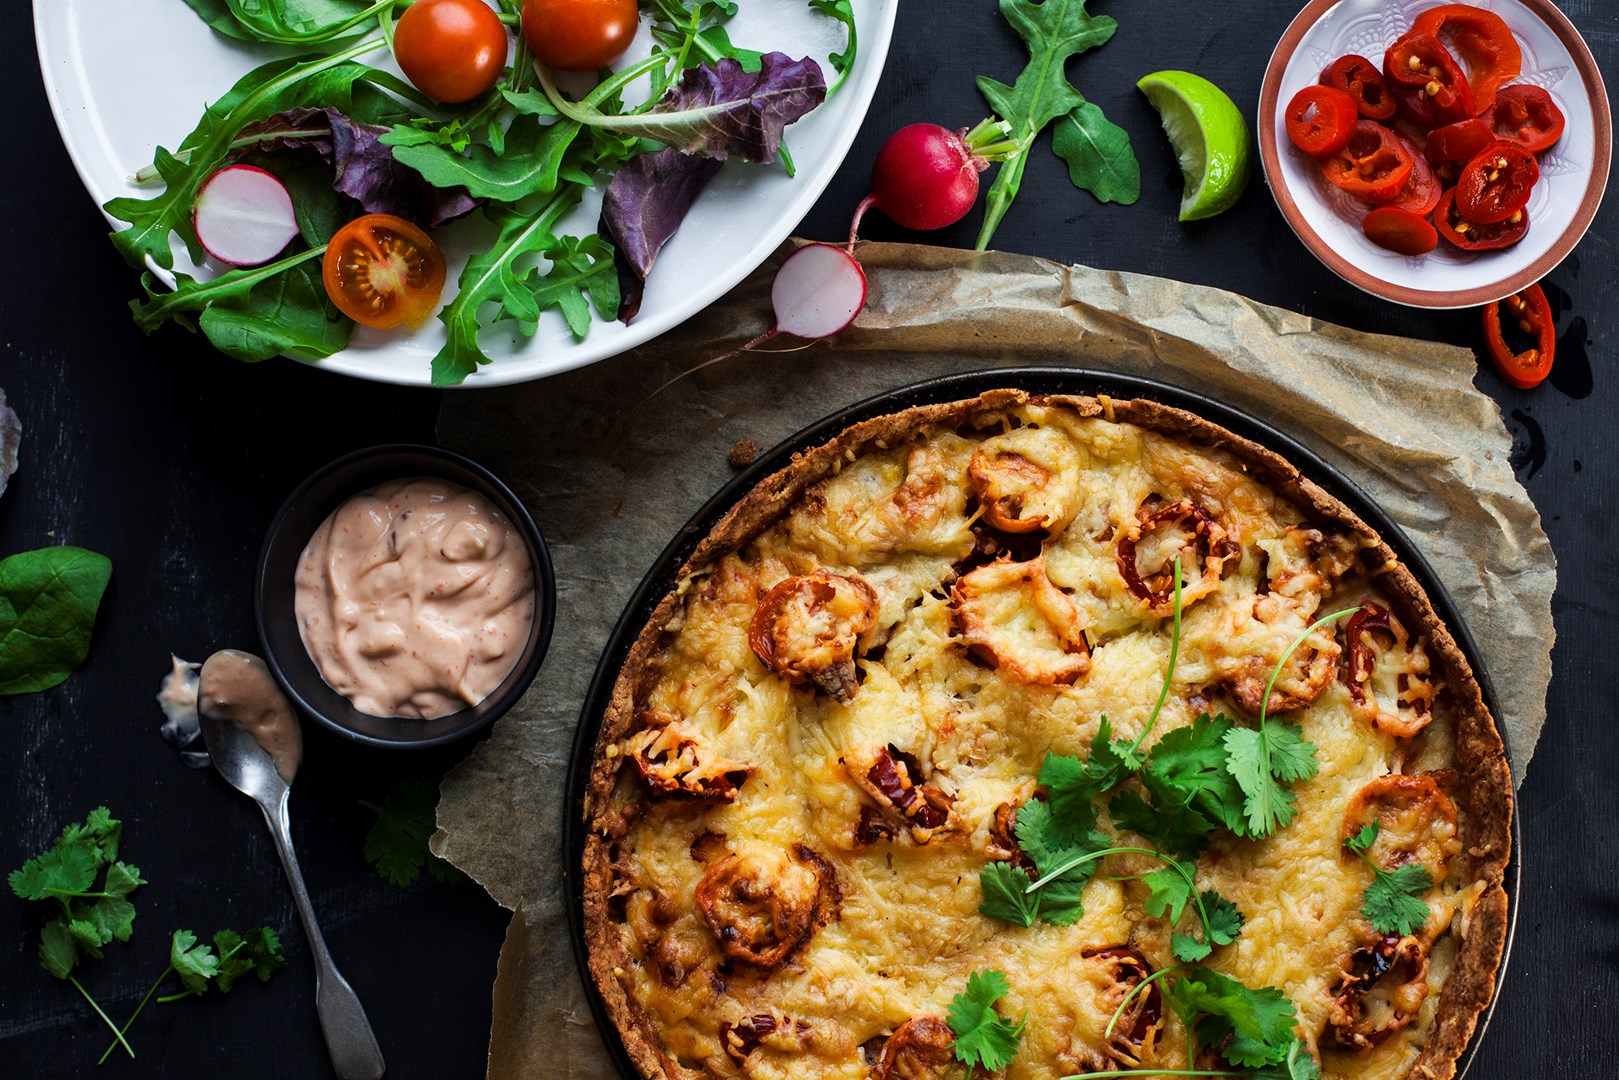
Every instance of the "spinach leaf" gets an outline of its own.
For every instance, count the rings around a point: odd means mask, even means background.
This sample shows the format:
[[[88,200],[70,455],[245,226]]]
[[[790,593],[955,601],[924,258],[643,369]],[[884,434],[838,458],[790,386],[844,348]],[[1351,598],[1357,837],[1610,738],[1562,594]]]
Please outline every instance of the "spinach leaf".
[[[77,547],[59,546],[14,554],[0,562],[0,695],[43,691],[59,684],[86,659],[97,611],[111,573],[111,563],[105,556]]]
[[[235,39],[287,45],[305,45],[322,43],[357,34],[368,28],[378,14],[396,7],[399,0],[184,0],[215,31]]]
[[[1140,193],[1140,169],[1126,132],[1108,120],[1099,107],[1088,100],[1055,122],[1052,147],[1055,154],[1067,162],[1070,180],[1077,188],[1090,191],[1101,203],[1114,202],[1127,205],[1136,202]]]

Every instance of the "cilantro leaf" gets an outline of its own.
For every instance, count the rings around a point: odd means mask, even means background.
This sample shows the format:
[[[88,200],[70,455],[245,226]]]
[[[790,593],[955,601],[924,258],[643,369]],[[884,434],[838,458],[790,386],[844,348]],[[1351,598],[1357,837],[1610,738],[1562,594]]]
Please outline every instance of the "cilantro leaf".
[[[1233,727],[1225,736],[1229,770],[1243,792],[1245,820],[1243,834],[1252,839],[1263,839],[1291,823],[1295,815],[1295,796],[1278,781],[1266,761],[1266,733],[1264,729]]]
[[[1208,918],[1206,929],[1210,940],[1215,945],[1228,945],[1236,940],[1245,922],[1245,918],[1235,904],[1213,890],[1206,890],[1200,895]]]
[[[1193,889],[1189,875],[1190,868],[1166,859],[1169,865],[1145,875],[1141,880],[1150,890],[1149,896],[1144,905],[1146,912],[1154,918],[1167,918],[1171,924],[1179,920],[1187,904],[1192,899]]]
[[[228,993],[238,980],[254,975],[262,983],[285,966],[285,954],[278,936],[270,927],[260,927],[248,931],[245,935],[227,929],[219,931],[214,935],[215,948],[220,958],[214,982],[221,993]]]
[[[1258,1067],[1283,1063],[1293,1051],[1297,1015],[1292,1001],[1280,990],[1270,986],[1255,990],[1230,977],[1205,968],[1194,968],[1164,989],[1164,995],[1185,1024],[1193,1028],[1202,1046],[1218,1048],[1229,1063],[1246,1067]]]
[[[947,1021],[955,1036],[954,1052],[957,1059],[971,1067],[980,1066],[991,1073],[1006,1068],[1016,1055],[1019,1040],[1027,1024],[1027,1016],[1014,1025],[999,1016],[993,1006],[1010,991],[1010,980],[1000,971],[984,970],[969,974],[965,991],[954,996],[948,1009]]]
[[[1361,828],[1356,835],[1344,841],[1345,846],[1358,853],[1367,851],[1375,842],[1380,832],[1380,822],[1373,820]]]
[[[1033,882],[1024,870],[1005,862],[992,862],[982,868],[979,879],[982,895],[979,913],[1022,927],[1029,927],[1039,915],[1041,899],[1039,893],[1031,894],[1026,891]]]
[[[115,861],[123,827],[104,806],[91,812],[84,823],[67,825],[48,851],[39,854],[8,875],[9,886],[22,899],[55,901],[54,915],[42,926],[39,953],[42,965],[54,977],[66,980],[84,955],[100,959],[103,945],[130,940],[136,911],[126,897],[145,882],[135,866]],[[104,867],[106,871],[101,889],[95,890],[95,879]]]
[[[1276,779],[1285,783],[1293,783],[1313,778],[1319,771],[1315,746],[1304,739],[1300,727],[1288,723],[1270,722],[1262,732],[1269,747],[1270,771]]]
[[[451,865],[430,852],[428,842],[436,829],[436,811],[439,795],[437,785],[413,778],[406,778],[397,782],[388,792],[381,807],[364,803],[379,816],[365,837],[364,855],[383,878],[402,887],[415,883],[425,864],[438,881],[463,881],[466,877]]]
[[[1375,877],[1364,896],[1362,912],[1375,930],[1384,935],[1398,934],[1403,937],[1412,933],[1427,922],[1431,913],[1423,897],[1433,884],[1430,872],[1419,863],[1407,863],[1390,872],[1374,867]]]
[[[1094,799],[1122,782],[1142,765],[1142,759],[1127,740],[1113,738],[1110,721],[1104,715],[1091,742],[1089,760],[1082,761],[1076,757],[1048,754],[1038,774],[1038,781],[1045,788],[1052,813],[1062,828],[1075,835],[1087,833],[1094,827],[1097,817]]]
[[[202,994],[207,990],[209,981],[217,975],[219,967],[219,958],[208,944],[199,944],[195,934],[187,930],[176,930],[171,941],[170,965],[188,990],[195,994]]]
[[[1320,1080],[1321,1076],[1320,1067],[1311,1056],[1308,1048],[1303,1041],[1295,1036],[1284,1059],[1275,1065],[1263,1067],[1252,1074],[1251,1080]]]
[[[1184,963],[1194,963],[1205,959],[1212,951],[1212,945],[1190,935],[1174,932],[1171,936],[1171,951],[1176,958]]]
[[[79,843],[70,843],[65,846],[59,839],[57,846],[25,862],[21,868],[10,873],[8,880],[13,892],[24,900],[45,900],[57,895],[81,893],[90,890],[100,863],[95,847]]]
[[[1038,877],[1042,881],[1039,914],[1045,921],[1057,925],[1071,925],[1082,917],[1084,912],[1082,900],[1084,888],[1094,874],[1097,863],[1093,861],[1070,865],[1077,859],[1107,847],[1107,837],[1094,831],[1077,836],[1056,818],[1046,803],[1030,799],[1019,811],[1015,829],[1020,847],[1035,864]]]
[[[41,939],[38,951],[42,967],[52,976],[62,980],[67,980],[80,959],[80,944],[70,931],[67,921],[59,917],[46,922],[41,931]]]
[[[1125,791],[1114,797],[1109,806],[1111,816],[1118,827],[1137,833],[1156,848],[1179,858],[1195,858],[1208,846],[1209,834],[1218,826],[1193,808],[1158,798],[1150,803],[1135,791]]]

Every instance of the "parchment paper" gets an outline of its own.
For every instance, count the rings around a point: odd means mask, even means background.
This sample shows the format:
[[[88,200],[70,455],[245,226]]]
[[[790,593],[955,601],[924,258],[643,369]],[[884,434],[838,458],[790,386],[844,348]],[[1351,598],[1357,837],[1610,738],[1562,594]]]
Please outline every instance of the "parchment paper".
[[[1339,467],[1390,512],[1429,559],[1464,613],[1494,680],[1516,775],[1521,780],[1545,717],[1556,565],[1539,517],[1508,463],[1511,441],[1494,403],[1471,386],[1475,359],[1466,349],[1347,330],[1216,289],[1007,255],[900,245],[866,245],[859,251],[871,284],[866,311],[837,341],[794,352],[745,354],[702,366],[768,328],[770,266],[672,334],[617,359],[511,390],[448,395],[440,418],[439,441],[482,462],[509,481],[537,518],[552,550],[558,581],[556,629],[544,667],[527,696],[444,783],[434,847],[515,912],[496,975],[488,1076],[495,1080],[561,1077],[588,1080],[614,1076],[575,973],[562,902],[563,792],[570,742],[593,668],[627,599],[662,547],[732,472],[726,453],[744,437],[765,448],[858,399],[931,376],[999,366],[1061,363],[1142,375],[1215,397],[1289,433]]]

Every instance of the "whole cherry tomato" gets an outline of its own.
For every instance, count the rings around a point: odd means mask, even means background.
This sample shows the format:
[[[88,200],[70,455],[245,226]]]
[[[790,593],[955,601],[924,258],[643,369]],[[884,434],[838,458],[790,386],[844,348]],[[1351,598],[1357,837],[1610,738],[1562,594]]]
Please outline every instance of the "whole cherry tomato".
[[[1320,83],[1346,92],[1355,102],[1360,115],[1369,119],[1386,121],[1395,117],[1396,101],[1383,74],[1371,60],[1363,56],[1351,54],[1337,59],[1323,71]]]
[[[1482,224],[1469,221],[1460,212],[1456,205],[1456,189],[1452,188],[1445,192],[1433,215],[1433,222],[1439,234],[1456,247],[1468,251],[1497,250],[1511,246],[1520,241],[1527,232],[1530,224],[1528,210],[1524,209],[1516,212],[1505,221],[1492,224]]]
[[[323,282],[330,300],[348,317],[370,328],[387,329],[419,322],[432,312],[440,297],[446,278],[446,261],[438,245],[419,228],[402,218],[385,214],[369,214],[350,222],[333,235],[323,260]]]
[[[1438,235],[1434,227],[1421,216],[1394,206],[1383,206],[1370,211],[1363,220],[1363,232],[1372,242],[1390,251],[1409,256],[1423,255],[1435,249],[1438,243]]]
[[[1396,197],[1408,181],[1413,168],[1413,153],[1395,132],[1373,120],[1359,120],[1349,141],[1343,149],[1318,163],[1322,173],[1331,183],[1368,202],[1383,203]]]
[[[1433,162],[1458,161],[1469,161],[1497,140],[1490,126],[1484,120],[1474,117],[1435,129],[1429,135],[1426,148],[1426,157]]]
[[[1516,84],[1502,88],[1496,93],[1495,101],[1482,115],[1481,119],[1499,140],[1516,144],[1531,152],[1547,150],[1559,140],[1566,126],[1565,117],[1546,90],[1530,84]]]
[[[444,103],[463,103],[490,90],[506,65],[509,47],[506,31],[497,14],[481,0],[417,0],[403,13],[394,31],[393,49],[402,71],[417,88],[430,97]]]
[[[1494,143],[1471,160],[1462,172],[1456,186],[1456,205],[1461,214],[1474,223],[1491,224],[1503,221],[1526,205],[1540,174],[1538,162],[1532,153],[1514,144]]]
[[[1289,137],[1300,149],[1314,157],[1321,158],[1337,153],[1347,145],[1358,121],[1359,113],[1354,100],[1344,91],[1329,86],[1313,85],[1303,88],[1293,97],[1286,109],[1285,124]]]
[[[1498,14],[1466,4],[1446,4],[1422,12],[1414,22],[1415,31],[1450,43],[1465,63],[1475,111],[1482,112],[1495,100],[1498,88],[1521,74],[1522,59],[1521,50],[1511,29]]]
[[[1545,294],[1537,283],[1496,303],[1485,305],[1482,312],[1488,350],[1499,372],[1508,383],[1520,389],[1531,389],[1546,378],[1553,364],[1556,343],[1553,315]],[[1503,308],[1524,334],[1534,336],[1536,345],[1516,353],[1506,341],[1503,329]]]
[[[1474,116],[1474,101],[1465,74],[1455,59],[1435,37],[1412,30],[1396,41],[1384,54],[1384,73],[1396,93],[1398,114],[1418,126],[1428,130]]]
[[[569,71],[593,71],[607,66],[624,53],[636,33],[638,18],[637,0],[524,0],[521,19],[524,36],[537,59],[551,68]]]
[[[1404,188],[1386,205],[1404,210],[1420,217],[1427,217],[1438,204],[1444,190],[1444,186],[1430,163],[1409,140],[1405,140],[1414,166]]]

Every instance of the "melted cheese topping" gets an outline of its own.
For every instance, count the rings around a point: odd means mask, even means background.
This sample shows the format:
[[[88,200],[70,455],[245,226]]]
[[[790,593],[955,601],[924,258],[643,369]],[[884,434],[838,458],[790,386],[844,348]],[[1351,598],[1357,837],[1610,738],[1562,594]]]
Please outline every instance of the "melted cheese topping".
[[[1144,913],[1145,887],[1126,878],[1158,865],[1138,856],[1109,856],[1085,890],[1083,917],[1075,925],[1017,928],[977,912],[996,808],[1029,798],[1047,752],[1085,757],[1102,715],[1126,738],[1142,730],[1157,697],[1170,650],[1170,620],[1130,593],[1112,542],[1150,500],[1191,500],[1223,524],[1240,546],[1215,591],[1186,608],[1180,657],[1156,736],[1188,723],[1205,709],[1248,721],[1226,688],[1252,666],[1266,675],[1315,613],[1353,605],[1369,594],[1364,579],[1303,599],[1271,593],[1271,577],[1299,581],[1298,511],[1249,477],[1239,463],[1133,426],[1030,405],[979,437],[944,431],[859,457],[810,492],[775,527],[692,582],[643,707],[675,716],[706,753],[753,769],[730,804],[652,801],[620,840],[614,893],[627,898],[618,929],[628,961],[624,985],[653,1025],[676,1074],[823,1078],[872,1076],[876,1041],[913,1017],[941,1017],[971,971],[995,967],[1012,982],[1001,1015],[1029,1017],[1010,1079],[1045,1080],[1113,1064],[1098,1056],[1112,1000],[1084,950],[1131,946],[1157,970],[1173,965],[1167,924]],[[1322,1035],[1347,958],[1375,938],[1358,913],[1372,871],[1339,847],[1346,805],[1365,784],[1413,762],[1412,748],[1354,715],[1333,659],[1332,679],[1310,704],[1285,714],[1319,750],[1320,774],[1296,786],[1298,819],[1267,841],[1247,842],[1223,832],[1197,865],[1198,883],[1234,901],[1247,918],[1239,939],[1206,962],[1250,986],[1280,987],[1298,1006],[1300,1035],[1321,1054],[1324,1076],[1373,1080],[1404,1076],[1423,1044],[1458,947],[1451,917],[1468,885],[1461,867],[1431,892],[1429,991],[1416,1019],[1365,1053],[1337,1049]],[[1060,464],[1058,530],[1035,534],[1045,575],[1069,598],[1093,650],[1087,671],[1069,684],[1043,685],[1011,677],[964,648],[949,588],[974,548],[979,503],[969,490],[967,468],[985,437],[1039,430],[1043,466]],[[811,848],[832,867],[840,895],[835,912],[785,964],[767,972],[727,963],[694,898],[708,866],[759,844]],[[772,674],[749,649],[747,627],[761,596],[780,579],[819,568],[862,577],[878,594],[879,616],[858,644],[859,689],[847,706]],[[900,827],[870,843],[856,829],[876,805],[854,777],[887,747],[905,753],[949,803],[949,823],[919,844]],[[1451,763],[1454,722],[1441,698],[1418,751],[1424,769]],[[723,1052],[722,1027],[773,1015],[780,1029],[741,1059]],[[1187,1069],[1185,1031],[1170,1014],[1156,1043],[1156,1066]],[[996,612],[1012,640],[1028,614]]]

